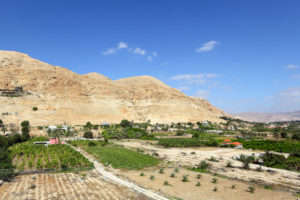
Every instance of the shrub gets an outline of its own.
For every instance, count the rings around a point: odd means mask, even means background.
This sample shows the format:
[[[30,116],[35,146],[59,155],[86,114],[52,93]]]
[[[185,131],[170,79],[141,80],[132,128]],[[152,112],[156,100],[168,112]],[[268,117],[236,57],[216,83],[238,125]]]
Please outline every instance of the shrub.
[[[146,175],[142,172],[141,174],[140,172],[140,176],[144,176]]]
[[[169,185],[168,181],[164,181],[164,185],[168,186]]]
[[[213,190],[214,192],[218,191],[218,188],[216,187],[215,186]]]
[[[180,172],[179,171],[179,168],[175,168],[174,171],[176,173]]]
[[[266,185],[265,184],[264,189],[270,190],[273,190],[274,188],[270,185]]]
[[[88,131],[84,133],[84,138],[87,138],[92,139],[93,137],[93,133],[89,131]]]
[[[212,183],[217,183],[217,178],[213,178],[212,181]]]
[[[97,146],[97,144],[95,142],[91,141],[89,141],[88,146],[92,147],[93,146]]]
[[[189,180],[188,179],[188,175],[183,175],[182,182],[188,182]]]
[[[154,174],[153,176],[152,174],[150,177],[150,180],[154,180],[155,178]]]
[[[254,193],[255,189],[255,187],[253,186],[249,186],[248,189],[250,193]]]
[[[235,189],[236,185],[234,184],[232,184],[231,189]]]
[[[201,186],[201,183],[198,181],[196,185],[197,186]]]
[[[173,173],[171,173],[170,177],[175,178],[175,174]]]
[[[230,168],[234,167],[232,165],[232,162],[228,161],[226,165],[226,167]]]
[[[197,179],[201,179],[202,175],[201,174],[197,174],[197,178],[196,176]]]
[[[37,111],[38,109],[38,107],[33,107],[32,109],[33,111]]]
[[[159,173],[163,174],[164,173],[164,169],[162,168],[160,168]]]
[[[210,165],[209,163],[205,161],[201,161],[199,165],[196,167],[199,169],[206,170],[210,168],[211,167],[211,163]]]
[[[35,189],[36,187],[37,186],[33,183],[32,183],[29,188],[31,189]]]
[[[131,122],[127,121],[129,120],[123,119],[120,124],[121,126],[121,127],[125,128],[126,127],[131,127],[132,126]]]
[[[210,156],[212,157],[208,159],[208,161],[215,162],[219,162],[217,159],[212,156]]]

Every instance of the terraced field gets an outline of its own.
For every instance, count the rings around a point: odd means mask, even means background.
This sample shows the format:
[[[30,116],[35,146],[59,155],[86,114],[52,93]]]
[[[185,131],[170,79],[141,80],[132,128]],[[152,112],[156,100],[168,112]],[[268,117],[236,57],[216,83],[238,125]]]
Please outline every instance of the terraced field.
[[[68,199],[91,200],[95,199],[116,200],[139,199],[139,195],[135,193],[127,188],[103,180],[95,170],[84,173],[62,173],[26,175],[16,177],[12,182],[6,183],[0,188],[0,200],[25,200],[31,199],[35,200],[58,199]],[[140,199],[147,199],[143,197]]]

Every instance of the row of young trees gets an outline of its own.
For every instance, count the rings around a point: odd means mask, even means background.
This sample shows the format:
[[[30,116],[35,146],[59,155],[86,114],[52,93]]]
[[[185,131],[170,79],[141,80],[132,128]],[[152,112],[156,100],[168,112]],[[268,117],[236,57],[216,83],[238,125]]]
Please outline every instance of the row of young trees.
[[[12,164],[12,159],[10,156],[9,147],[17,143],[20,143],[26,141],[31,138],[30,137],[29,131],[30,133],[30,125],[29,121],[24,121],[21,123],[22,129],[22,135],[18,134],[8,135],[10,136],[0,136],[0,179],[3,180],[9,180],[9,178],[14,175],[13,174],[14,168]],[[1,119],[0,124],[0,125],[4,126],[2,121]]]

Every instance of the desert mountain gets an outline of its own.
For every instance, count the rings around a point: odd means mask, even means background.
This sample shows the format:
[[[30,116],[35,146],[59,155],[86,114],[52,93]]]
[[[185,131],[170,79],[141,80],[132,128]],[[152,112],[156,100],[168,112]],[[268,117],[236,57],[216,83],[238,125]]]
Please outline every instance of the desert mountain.
[[[16,95],[0,95],[0,117],[5,123],[16,122],[27,119],[34,125],[59,124],[84,124],[88,121],[99,123],[106,121],[114,123],[119,122],[125,118],[131,120],[143,122],[150,119],[152,123],[158,122],[162,123],[181,122],[193,122],[207,120],[216,122],[220,121],[219,117],[227,114],[216,108],[203,98],[195,98],[187,96],[178,90],[170,87],[154,77],[146,76],[142,76],[127,78],[116,80],[112,80],[98,73],[92,73],[81,75],[64,68],[48,64],[32,58],[25,54],[16,52],[6,51],[0,51],[0,90],[8,89],[13,91],[15,87],[23,87],[23,92],[15,97],[10,97]],[[33,111],[32,107],[37,107],[39,111]]]
[[[300,111],[296,111],[294,112],[290,112],[272,113],[261,113],[249,112],[239,113],[234,116],[248,121],[261,122],[267,122],[286,121],[291,121],[300,120]]]

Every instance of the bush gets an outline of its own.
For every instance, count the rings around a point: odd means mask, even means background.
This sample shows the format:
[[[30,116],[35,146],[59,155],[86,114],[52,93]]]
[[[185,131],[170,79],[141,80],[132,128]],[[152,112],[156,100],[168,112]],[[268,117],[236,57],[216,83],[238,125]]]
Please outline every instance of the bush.
[[[84,138],[92,139],[93,137],[93,133],[89,131],[88,131],[84,133]]]
[[[197,169],[207,170],[208,169],[211,167],[211,163],[210,165],[209,163],[205,161],[201,161],[199,165],[198,164]]]
[[[92,147],[93,146],[97,146],[97,144],[95,142],[91,141],[88,143],[88,146]]]
[[[189,180],[188,179],[188,175],[183,175],[182,182],[188,182]]]
[[[230,168],[234,167],[232,165],[232,162],[228,161],[226,165],[226,167]]]
[[[250,193],[254,193],[255,189],[255,187],[253,186],[249,186],[248,189]]]
[[[33,111],[37,111],[38,109],[38,107],[33,107],[32,109]]]
[[[132,123],[125,119],[123,119],[120,124],[120,126],[124,128],[128,127],[132,127]]]
[[[213,178],[212,181],[212,183],[217,183],[217,178]]]

